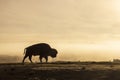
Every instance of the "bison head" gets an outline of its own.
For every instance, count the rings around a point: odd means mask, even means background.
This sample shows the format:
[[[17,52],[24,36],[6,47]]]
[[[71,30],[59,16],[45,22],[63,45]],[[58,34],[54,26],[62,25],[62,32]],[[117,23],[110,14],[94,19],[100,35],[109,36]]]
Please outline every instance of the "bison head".
[[[53,58],[55,58],[56,57],[58,52],[57,51],[57,50],[52,48],[50,52],[50,56]]]

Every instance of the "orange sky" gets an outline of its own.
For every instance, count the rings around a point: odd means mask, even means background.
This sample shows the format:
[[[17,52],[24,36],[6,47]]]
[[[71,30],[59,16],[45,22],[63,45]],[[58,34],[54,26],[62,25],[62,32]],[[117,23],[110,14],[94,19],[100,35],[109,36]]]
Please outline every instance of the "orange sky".
[[[80,56],[80,59],[78,56],[78,59],[87,60],[96,60],[96,56],[98,60],[109,60],[113,58],[119,58],[120,54],[120,23],[120,1],[118,0],[19,0],[21,1],[13,0],[0,0],[0,50],[0,54],[21,55],[22,55],[23,51],[25,47],[35,43],[45,42],[58,49],[60,53],[60,58],[64,59],[64,56],[62,55],[71,54],[73,57],[73,53],[76,57],[76,55]]]

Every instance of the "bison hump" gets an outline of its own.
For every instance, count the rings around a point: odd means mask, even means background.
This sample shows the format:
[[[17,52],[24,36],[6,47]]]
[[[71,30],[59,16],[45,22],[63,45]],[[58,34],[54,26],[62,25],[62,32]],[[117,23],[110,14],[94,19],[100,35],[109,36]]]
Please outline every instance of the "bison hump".
[[[35,44],[27,47],[26,49],[34,49],[38,50],[49,51],[51,48],[49,44],[43,43],[38,43],[40,44]]]

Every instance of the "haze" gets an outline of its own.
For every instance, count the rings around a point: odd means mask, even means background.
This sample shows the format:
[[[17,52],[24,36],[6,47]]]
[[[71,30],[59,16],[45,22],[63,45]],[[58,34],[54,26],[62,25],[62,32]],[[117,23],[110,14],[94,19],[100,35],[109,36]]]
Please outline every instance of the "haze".
[[[18,0],[0,0],[0,54],[3,55],[12,55],[23,56],[23,54],[24,48],[32,44],[44,42],[49,44],[53,47],[57,49],[59,52],[59,54],[57,58],[59,60],[82,60],[87,61],[91,60],[94,61],[99,60],[97,61],[106,60],[111,60],[115,58],[119,58],[120,56],[120,4],[119,6],[120,2],[119,0]]]

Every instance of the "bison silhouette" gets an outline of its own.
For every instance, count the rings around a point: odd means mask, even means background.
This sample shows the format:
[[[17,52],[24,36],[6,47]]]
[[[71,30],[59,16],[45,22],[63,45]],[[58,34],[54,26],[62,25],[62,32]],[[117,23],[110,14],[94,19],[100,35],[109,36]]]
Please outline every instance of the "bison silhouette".
[[[52,56],[50,57],[55,58],[56,57],[58,52],[57,51],[56,49],[50,47],[50,45],[45,43],[38,43],[40,44],[35,44],[27,47],[24,49],[24,53],[25,55],[23,59],[22,63],[24,63],[24,61],[28,56],[31,63],[33,63],[32,60],[32,56],[39,56],[40,61],[42,64],[42,58],[45,58],[46,60],[46,64],[48,61],[48,56]]]

